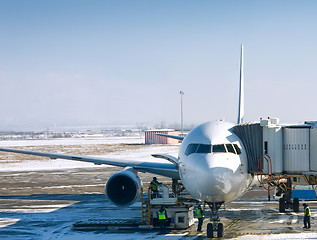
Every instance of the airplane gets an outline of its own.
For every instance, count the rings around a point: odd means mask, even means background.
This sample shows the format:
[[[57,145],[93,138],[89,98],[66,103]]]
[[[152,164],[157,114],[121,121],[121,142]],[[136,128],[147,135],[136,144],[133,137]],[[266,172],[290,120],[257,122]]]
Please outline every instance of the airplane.
[[[121,160],[108,158],[52,153],[4,148],[0,148],[0,151],[19,153],[47,157],[54,159],[58,158],[79,161],[90,162],[98,165],[104,164],[123,167],[123,170],[114,174],[107,180],[105,191],[108,198],[111,202],[118,206],[129,206],[138,200],[141,193],[142,182],[137,173],[140,172],[147,172],[171,178],[174,184],[180,180],[183,186],[192,197],[199,201],[209,205],[212,212],[211,222],[207,224],[207,237],[213,237],[213,232],[217,230],[217,237],[222,237],[223,233],[223,225],[220,221],[218,211],[222,204],[231,202],[237,199],[243,195],[251,188],[254,176],[248,172],[248,164],[246,150],[241,140],[233,131],[233,127],[239,124],[243,123],[244,111],[244,68],[243,45],[241,45],[240,65],[239,106],[237,124],[224,121],[213,121],[204,123],[196,127],[188,133],[186,137],[164,135],[164,136],[178,139],[182,141],[179,150],[178,158],[169,155],[161,154],[151,155],[156,158],[168,160],[168,162],[157,161],[157,162],[140,162],[129,160]]]

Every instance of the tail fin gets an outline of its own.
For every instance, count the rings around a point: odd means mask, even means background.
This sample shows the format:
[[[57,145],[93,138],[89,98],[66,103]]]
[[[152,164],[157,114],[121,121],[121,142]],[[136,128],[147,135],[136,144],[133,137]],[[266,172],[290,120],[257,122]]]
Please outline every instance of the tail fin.
[[[240,76],[239,93],[239,104],[238,117],[237,124],[239,124],[243,122],[244,116],[244,65],[243,48],[243,44],[241,44],[241,48],[240,65]]]

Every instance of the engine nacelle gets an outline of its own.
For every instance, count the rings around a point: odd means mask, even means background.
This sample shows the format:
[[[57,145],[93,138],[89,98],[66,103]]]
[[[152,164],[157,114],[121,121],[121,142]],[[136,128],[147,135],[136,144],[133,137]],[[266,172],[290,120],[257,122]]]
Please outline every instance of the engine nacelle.
[[[124,170],[116,173],[111,176],[106,183],[105,191],[108,198],[111,202],[118,206],[122,207],[126,207],[131,205],[136,202],[139,198],[141,193],[142,182],[136,173],[133,172],[131,168]]]

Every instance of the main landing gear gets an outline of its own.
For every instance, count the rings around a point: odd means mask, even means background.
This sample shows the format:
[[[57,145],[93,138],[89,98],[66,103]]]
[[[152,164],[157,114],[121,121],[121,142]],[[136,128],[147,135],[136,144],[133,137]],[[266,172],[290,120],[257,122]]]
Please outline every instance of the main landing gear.
[[[285,209],[291,209],[295,212],[299,212],[299,200],[298,198],[294,198],[293,201],[291,197],[292,193],[292,183],[290,178],[288,178],[286,184],[285,183],[285,187],[283,183],[279,188],[279,192],[280,196],[283,192],[284,193],[283,195],[279,200],[279,212],[285,212]]]
[[[214,232],[217,232],[217,238],[219,238],[223,237],[223,225],[220,221],[219,215],[218,211],[222,204],[222,202],[218,203],[208,203],[209,206],[211,210],[211,215],[210,220],[213,222],[207,224],[207,238],[213,238],[214,236]]]

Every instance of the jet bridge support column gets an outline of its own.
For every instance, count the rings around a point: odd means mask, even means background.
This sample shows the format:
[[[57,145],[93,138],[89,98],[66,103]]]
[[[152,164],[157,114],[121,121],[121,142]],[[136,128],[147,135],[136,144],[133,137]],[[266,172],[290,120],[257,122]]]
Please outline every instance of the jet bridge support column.
[[[292,195],[292,183],[291,178],[287,178],[287,179],[286,183],[281,183],[281,185],[280,187],[284,193],[282,197],[279,200],[279,212],[285,212],[285,209],[293,209],[294,212],[299,212],[299,199],[295,197],[293,201],[291,197]]]

